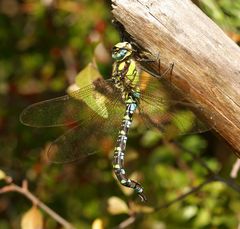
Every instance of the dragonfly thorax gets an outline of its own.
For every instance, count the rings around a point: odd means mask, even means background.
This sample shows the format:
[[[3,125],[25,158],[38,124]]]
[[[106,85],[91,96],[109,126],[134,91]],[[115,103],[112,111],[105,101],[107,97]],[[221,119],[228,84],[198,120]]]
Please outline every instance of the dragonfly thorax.
[[[133,50],[131,44],[127,42],[122,42],[117,44],[116,44],[113,49],[112,56],[115,61],[113,65],[112,77],[115,87],[119,89],[122,92],[123,98],[126,98],[126,94],[135,91],[139,92],[139,86],[138,88],[139,80],[139,74],[138,72],[136,63],[133,56]]]

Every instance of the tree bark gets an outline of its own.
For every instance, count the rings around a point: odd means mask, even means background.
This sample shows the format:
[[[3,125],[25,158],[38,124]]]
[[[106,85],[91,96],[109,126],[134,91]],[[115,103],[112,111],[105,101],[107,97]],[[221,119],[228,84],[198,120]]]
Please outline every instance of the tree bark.
[[[240,48],[210,19],[195,5],[189,0],[116,0],[112,4],[113,8],[112,12],[117,21],[123,25],[127,33],[139,44],[153,55],[160,53],[161,57],[161,62],[164,68],[168,67],[170,63],[174,63],[173,71],[170,83],[184,94],[191,102],[199,105],[207,111],[204,115],[207,121],[236,151],[237,156],[240,157],[240,52]],[[157,70],[157,62],[155,67]]]

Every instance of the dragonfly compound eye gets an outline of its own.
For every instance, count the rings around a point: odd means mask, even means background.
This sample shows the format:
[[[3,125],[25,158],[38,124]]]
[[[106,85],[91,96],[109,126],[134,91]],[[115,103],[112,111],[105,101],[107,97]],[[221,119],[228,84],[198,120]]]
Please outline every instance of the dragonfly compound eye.
[[[119,56],[123,57],[121,58],[125,57],[125,56],[128,51],[125,49],[121,49],[119,52]]]
[[[117,49],[113,50],[112,57],[114,60],[119,61],[124,60],[126,57],[131,55],[131,52],[128,50],[123,48],[121,49]]]
[[[128,42],[120,42],[118,43],[113,47],[112,52],[112,58],[117,61],[121,61],[125,59],[127,57],[131,55],[133,50],[131,44]]]

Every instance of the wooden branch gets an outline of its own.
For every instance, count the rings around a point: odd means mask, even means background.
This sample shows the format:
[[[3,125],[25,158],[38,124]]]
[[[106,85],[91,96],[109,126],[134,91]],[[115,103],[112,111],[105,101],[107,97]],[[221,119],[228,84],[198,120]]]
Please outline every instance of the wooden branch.
[[[173,62],[175,64],[171,78],[167,78],[171,84],[184,94],[191,102],[199,105],[205,109],[205,115],[206,120],[236,151],[237,156],[240,157],[240,142],[239,138],[240,134],[240,49],[232,40],[225,35],[223,31],[196,6],[189,0],[115,0],[113,3],[113,14],[117,21],[121,23],[125,28],[126,32],[131,35],[134,40],[153,55],[160,53],[162,65],[166,68]],[[155,70],[158,67],[156,63]]]

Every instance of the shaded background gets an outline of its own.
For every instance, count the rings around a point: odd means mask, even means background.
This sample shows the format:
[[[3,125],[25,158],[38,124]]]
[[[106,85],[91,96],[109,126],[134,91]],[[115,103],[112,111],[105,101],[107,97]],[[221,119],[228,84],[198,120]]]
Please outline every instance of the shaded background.
[[[110,55],[111,47],[120,40],[118,33],[111,23],[111,10],[109,1],[100,0],[58,1],[51,0],[33,1],[0,0],[0,168],[13,178],[15,183],[20,184],[24,178],[29,181],[29,189],[46,204],[78,228],[90,228],[98,218],[108,228],[114,227],[129,217],[122,204],[127,203],[132,210],[143,213],[130,228],[236,228],[240,220],[240,209],[239,194],[225,184],[217,182],[209,184],[196,193],[169,207],[157,210],[150,214],[144,215],[151,209],[132,206],[133,200],[140,205],[138,199],[128,191],[119,187],[112,174],[110,154],[114,143],[114,139],[109,139],[99,142],[99,147],[103,148],[103,154],[97,155],[92,155],[81,162],[69,165],[51,165],[43,157],[44,150],[63,130],[55,128],[41,129],[26,127],[19,123],[19,115],[24,108],[33,103],[65,94],[66,88],[74,82],[75,75],[95,57],[102,74],[107,77],[111,72],[111,60]],[[162,136],[151,130],[147,130],[142,126],[135,126],[133,135],[130,139],[127,151],[126,167],[131,174],[141,181],[149,198],[148,207],[160,206],[182,194],[193,186],[198,185],[206,179],[207,171],[185,151],[163,144]],[[233,152],[225,145],[223,141],[210,132],[205,134],[180,137],[179,142],[185,147],[201,157],[213,171],[219,171],[223,177],[228,177],[236,158]],[[240,42],[240,1],[218,0],[193,1],[212,18],[235,42]],[[17,193],[8,193],[0,196],[0,228],[19,228],[22,215],[31,207],[31,202]],[[44,213],[45,228],[61,228],[55,221]],[[113,195],[122,199],[121,204],[116,204],[111,205]],[[2,180],[1,187],[6,184]],[[120,213],[114,215],[114,210]]]

